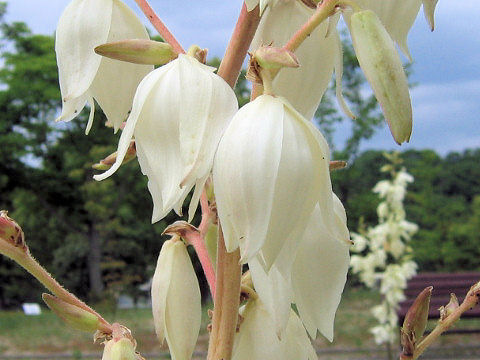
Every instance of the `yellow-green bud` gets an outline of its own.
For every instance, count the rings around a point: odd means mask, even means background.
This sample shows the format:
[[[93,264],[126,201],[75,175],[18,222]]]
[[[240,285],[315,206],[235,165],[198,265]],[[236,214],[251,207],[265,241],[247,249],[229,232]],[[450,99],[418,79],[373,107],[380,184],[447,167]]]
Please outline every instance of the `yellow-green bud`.
[[[125,338],[115,339],[115,338],[106,342],[102,358],[102,360],[135,360],[137,359],[135,351],[135,345],[129,338],[123,337]]]
[[[42,298],[49,308],[69,326],[75,329],[88,332],[93,332],[97,330],[104,330],[105,327],[99,318],[94,314],[72,304],[66,302],[50,294],[45,293],[42,294]]]
[[[96,53],[103,56],[118,60],[137,64],[154,65],[163,65],[176,58],[177,56],[170,44],[146,39],[127,39],[119,41],[100,45],[95,48]]]
[[[399,144],[409,140],[412,132],[412,109],[407,79],[399,56],[392,39],[375,13],[369,10],[355,12],[351,17],[350,30],[354,47],[359,63],[380,104],[395,141]]]
[[[290,67],[295,68],[300,66],[300,65],[296,56],[294,53],[286,49],[269,46],[261,46],[253,55],[254,59],[255,59],[260,67],[264,69],[279,69],[283,67]]]

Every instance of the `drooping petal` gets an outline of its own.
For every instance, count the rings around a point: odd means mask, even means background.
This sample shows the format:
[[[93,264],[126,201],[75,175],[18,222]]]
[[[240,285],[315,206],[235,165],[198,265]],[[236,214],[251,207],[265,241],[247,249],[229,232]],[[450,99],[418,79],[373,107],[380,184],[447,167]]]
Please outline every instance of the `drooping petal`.
[[[227,251],[233,251],[240,245],[243,258],[251,258],[262,246],[268,230],[268,223],[265,219],[265,215],[271,212],[275,185],[281,154],[283,126],[283,104],[279,102],[271,102],[271,97],[262,96],[241,108],[234,117],[225,132],[218,147],[213,170],[213,178],[219,216],[221,220],[224,232]]]
[[[326,229],[319,205],[313,212],[301,243],[300,243],[292,270],[292,284],[295,302],[301,318],[310,336],[316,338],[317,328],[328,340],[333,341],[333,326],[335,313],[339,304],[342,292],[346,281],[346,277],[349,265],[349,247],[346,243],[332,237]]]
[[[337,30],[333,27],[327,37],[328,21],[325,21],[309,36],[295,52],[300,64],[300,68],[283,68],[275,78],[273,84],[274,94],[285,97],[307,120],[312,118],[328,85],[332,75],[337,48],[335,44],[336,39],[335,34]],[[307,7],[300,1],[288,0],[290,1],[280,1],[268,7],[263,16],[251,46],[252,51],[263,45],[272,45],[278,47],[284,46],[293,35],[309,18],[313,14],[313,10]]]
[[[253,258],[248,263],[255,290],[268,311],[274,322],[276,334],[279,338],[283,337],[290,316],[292,297],[291,287],[289,282],[278,270],[274,265],[267,274],[259,260],[258,256]]]
[[[126,120],[132,107],[133,100],[137,87],[141,81],[147,74],[153,70],[153,65],[141,65],[110,59],[105,57],[101,57],[101,62],[96,76],[91,85],[91,92],[93,96],[97,101],[116,131],[118,130],[122,122]],[[144,26],[132,10],[119,0],[113,0],[113,6],[110,30],[106,42],[113,42],[126,39],[150,39]]]
[[[241,314],[244,320],[240,327],[240,331],[236,334],[234,343],[232,360],[313,360],[317,359],[316,353],[302,324],[293,310],[290,310],[289,315],[288,324],[285,330],[285,336],[280,339],[276,336],[274,323],[264,304],[259,299],[254,301],[250,300],[245,307],[241,310]]]
[[[111,22],[113,4],[111,0],[73,0],[66,8],[60,18],[57,28],[55,45],[62,97],[64,103],[71,101],[84,95],[89,88],[96,74],[101,62],[101,56],[94,53],[93,49],[107,40]],[[62,119],[72,119],[71,114],[65,113]]]
[[[374,12],[370,10],[353,13],[350,20],[350,30],[356,54],[361,67],[374,92],[376,97],[380,104],[395,141],[399,144],[410,139],[412,128],[412,110],[407,79],[401,61],[391,38]]]
[[[426,19],[430,27],[431,31],[434,31],[435,26],[434,19],[434,15],[436,6],[438,2],[438,0],[422,0],[424,13]]]

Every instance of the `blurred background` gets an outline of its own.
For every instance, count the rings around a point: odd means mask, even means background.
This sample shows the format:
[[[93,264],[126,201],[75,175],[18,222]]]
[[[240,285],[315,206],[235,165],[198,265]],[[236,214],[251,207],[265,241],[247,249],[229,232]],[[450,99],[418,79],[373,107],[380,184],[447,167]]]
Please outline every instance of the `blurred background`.
[[[152,202],[137,162],[133,161],[123,167],[113,176],[101,182],[94,182],[92,165],[116,150],[118,136],[104,126],[104,116],[98,107],[93,129],[88,137],[84,135],[88,110],[69,123],[54,124],[61,105],[54,49],[54,29],[67,0],[16,0],[1,3],[0,96],[0,206],[22,225],[32,253],[64,286],[107,313],[107,319],[121,319],[135,331],[143,352],[161,350],[154,335],[149,306],[149,284],[164,237],[160,236],[165,226],[178,219],[173,214],[154,225],[150,223]],[[331,173],[334,190],[345,205],[351,231],[378,223],[376,208],[380,200],[370,189],[386,175],[379,171],[386,162],[383,151],[400,150],[407,171],[416,179],[409,187],[405,202],[406,218],[420,227],[411,242],[420,272],[447,272],[480,271],[480,135],[478,123],[480,110],[480,41],[476,29],[480,6],[477,0],[441,1],[437,6],[435,31],[431,34],[421,12],[409,36],[409,47],[415,62],[407,63],[414,109],[414,130],[410,143],[398,147],[394,142],[355,58],[347,34],[343,34],[345,55],[344,89],[346,97],[358,119],[353,121],[345,117],[337,108],[334,87],[328,90],[317,112],[315,121],[331,143],[334,160],[348,160],[348,168]],[[23,302],[41,303],[42,289],[20,268],[1,256],[0,268],[0,357],[22,352],[57,353],[76,351],[72,356],[80,358],[92,350],[90,337],[68,330],[48,311],[37,317],[26,318],[19,310]],[[219,64],[240,8],[240,2],[207,1],[187,3],[153,0],[151,4],[184,46],[195,44],[209,48],[209,62]],[[337,319],[336,341],[331,345],[320,339],[319,348],[370,348],[375,343],[365,330],[375,323],[366,310],[379,301],[379,295],[362,287],[353,275],[349,280]],[[249,85],[242,74],[236,90],[241,105],[248,101]],[[472,336],[462,338],[451,336],[444,339],[444,345],[475,344],[480,337]],[[211,300],[200,268],[193,254],[206,304]],[[133,0],[126,3],[142,17]]]

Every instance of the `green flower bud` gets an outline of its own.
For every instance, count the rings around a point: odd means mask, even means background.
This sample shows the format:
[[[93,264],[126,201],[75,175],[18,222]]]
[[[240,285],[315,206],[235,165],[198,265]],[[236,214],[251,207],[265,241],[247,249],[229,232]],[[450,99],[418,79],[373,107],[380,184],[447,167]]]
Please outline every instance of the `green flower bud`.
[[[176,58],[177,56],[170,44],[146,39],[127,39],[119,41],[104,44],[96,47],[95,52],[100,55],[117,60],[138,64],[151,65],[163,65]]]

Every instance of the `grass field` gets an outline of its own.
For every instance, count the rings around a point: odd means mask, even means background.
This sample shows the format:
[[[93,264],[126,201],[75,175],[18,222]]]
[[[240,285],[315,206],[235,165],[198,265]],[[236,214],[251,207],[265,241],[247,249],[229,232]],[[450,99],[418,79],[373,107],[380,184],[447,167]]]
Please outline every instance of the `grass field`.
[[[41,316],[25,316],[21,311],[12,311],[0,312],[0,354],[7,355],[30,353],[42,354],[53,353],[89,353],[101,351],[101,347],[92,343],[92,335],[67,328],[57,317],[45,308]],[[380,300],[378,295],[363,289],[347,289],[336,317],[335,334],[334,342],[330,343],[320,336],[315,342],[317,348],[374,348],[375,346],[368,329],[376,323],[368,310]],[[138,349],[143,353],[159,352],[165,350],[159,344],[154,333],[151,313],[149,309],[119,310],[114,313],[98,309],[108,321],[122,323],[131,329],[138,342]],[[479,343],[480,335],[461,336],[457,335],[450,335],[443,338],[437,345],[472,344]],[[207,307],[205,307],[202,329],[197,351],[205,351],[207,344],[207,335],[205,329],[208,322],[206,314]],[[468,320],[464,324],[480,328],[480,322]]]

